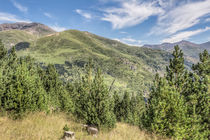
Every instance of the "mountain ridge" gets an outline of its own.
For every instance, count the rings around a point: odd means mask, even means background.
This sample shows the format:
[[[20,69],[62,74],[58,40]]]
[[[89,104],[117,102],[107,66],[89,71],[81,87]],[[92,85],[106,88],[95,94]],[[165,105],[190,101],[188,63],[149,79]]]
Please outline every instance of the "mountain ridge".
[[[193,43],[189,41],[183,40],[178,42],[172,43],[166,43],[150,45],[148,44],[146,44],[142,47],[148,48],[160,50],[162,50],[172,53],[173,49],[174,49],[173,47],[177,45],[181,48],[184,54],[186,59],[187,59],[193,63],[194,63],[198,62],[199,58],[199,53],[203,52],[206,49],[209,53],[210,51],[210,41],[208,42],[207,42],[200,44]]]
[[[18,22],[16,23],[6,23],[0,24],[0,31],[16,30],[22,30],[34,35],[40,36],[47,35],[57,32],[55,31],[49,27],[43,24],[35,22],[29,23],[22,22]]]

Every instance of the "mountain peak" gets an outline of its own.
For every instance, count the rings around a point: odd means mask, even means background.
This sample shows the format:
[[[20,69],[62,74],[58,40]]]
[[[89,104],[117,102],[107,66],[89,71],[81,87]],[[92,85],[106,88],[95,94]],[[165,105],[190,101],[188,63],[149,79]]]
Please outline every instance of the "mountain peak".
[[[43,24],[35,22],[31,23],[19,22],[15,23],[8,23],[0,24],[0,31],[13,30],[23,30],[32,34],[40,36],[51,34],[56,32],[55,31],[49,27]]]

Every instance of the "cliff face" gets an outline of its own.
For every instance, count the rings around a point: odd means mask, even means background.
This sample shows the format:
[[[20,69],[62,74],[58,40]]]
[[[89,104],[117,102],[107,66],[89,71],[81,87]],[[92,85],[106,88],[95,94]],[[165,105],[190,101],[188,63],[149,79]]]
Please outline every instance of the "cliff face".
[[[4,24],[0,24],[0,31],[13,30],[23,30],[28,32],[34,35],[42,36],[44,35],[48,35],[54,33],[55,33],[55,31],[47,26],[39,23],[6,23]]]

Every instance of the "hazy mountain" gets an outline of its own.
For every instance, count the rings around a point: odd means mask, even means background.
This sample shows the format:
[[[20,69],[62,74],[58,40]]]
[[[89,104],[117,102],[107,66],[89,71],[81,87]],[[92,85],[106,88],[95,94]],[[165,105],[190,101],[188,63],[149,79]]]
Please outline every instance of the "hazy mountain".
[[[199,53],[203,52],[204,49],[207,49],[209,52],[210,46],[210,42],[205,43],[201,44],[197,44],[187,41],[184,40],[179,42],[173,43],[164,43],[157,45],[144,45],[144,47],[149,48],[160,50],[164,50],[168,52],[172,52],[174,48],[172,48],[176,45],[180,45],[178,46],[183,50],[185,57],[185,58],[193,63],[197,62],[199,59]]]
[[[210,51],[210,41],[202,44],[200,44],[201,48],[208,50],[209,53]]]

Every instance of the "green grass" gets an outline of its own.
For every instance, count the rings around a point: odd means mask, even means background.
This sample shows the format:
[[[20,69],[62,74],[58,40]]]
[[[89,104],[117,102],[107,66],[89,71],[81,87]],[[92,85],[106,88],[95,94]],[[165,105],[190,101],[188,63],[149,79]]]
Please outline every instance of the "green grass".
[[[6,47],[7,48],[9,49],[17,44],[17,43],[22,42],[29,42],[29,43],[35,40],[36,38],[37,40],[36,36],[33,35],[26,32],[27,31],[15,30],[9,30],[7,31],[1,31],[0,34],[0,39],[2,40]]]

